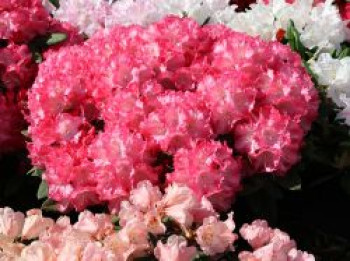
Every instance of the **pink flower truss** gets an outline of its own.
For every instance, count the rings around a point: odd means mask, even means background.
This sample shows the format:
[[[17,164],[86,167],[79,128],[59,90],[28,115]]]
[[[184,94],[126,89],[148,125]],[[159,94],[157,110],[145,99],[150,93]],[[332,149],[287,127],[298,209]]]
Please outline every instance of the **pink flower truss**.
[[[240,232],[241,236],[251,245],[254,251],[252,252],[244,251],[239,254],[239,261],[264,260],[270,260],[293,261],[315,261],[315,257],[311,254],[296,249],[296,245],[295,241],[290,238],[288,234],[278,229],[273,229],[269,227],[266,221],[262,220],[256,220],[249,224],[245,224],[241,227]]]
[[[108,203],[112,211],[117,211],[121,201],[126,198],[139,181],[149,180],[155,185],[163,185],[166,180],[180,182],[192,188],[199,198],[205,194],[218,209],[227,209],[235,195],[240,178],[240,158],[246,160],[249,171],[283,174],[297,161],[303,137],[309,129],[317,113],[318,97],[309,76],[301,64],[301,58],[287,47],[276,42],[268,43],[233,31],[221,25],[200,26],[193,20],[170,16],[147,27],[135,26],[120,26],[98,32],[81,46],[68,47],[47,55],[46,61],[40,65],[39,74],[29,96],[29,130],[32,140],[28,147],[34,164],[45,169],[44,178],[49,184],[49,196],[61,204],[62,209],[73,207],[80,210],[91,204]],[[214,141],[229,137],[237,139],[229,148]],[[170,162],[165,169],[165,159],[159,156],[176,157],[173,172]]]
[[[232,156],[232,150],[219,142],[211,141],[200,141],[190,149],[182,149],[178,150],[174,157],[174,165],[175,171],[168,175],[168,182],[176,182],[181,184],[185,184],[191,188],[199,198],[206,196],[217,210],[227,210],[231,205],[232,201],[240,186],[240,176],[241,168],[240,163],[235,160]]]
[[[40,35],[45,33],[49,25],[49,22],[51,18],[49,14],[42,4],[42,0],[9,0],[5,1],[1,1],[0,6],[0,38],[4,39],[8,39],[14,42],[18,43],[22,43],[27,42],[34,38],[35,36]]]
[[[6,87],[6,91],[10,91],[14,92],[23,89],[28,88],[32,83],[34,79],[37,70],[37,66],[32,62],[32,56],[29,49],[26,45],[18,45],[11,43],[5,48],[0,48],[0,82]]]

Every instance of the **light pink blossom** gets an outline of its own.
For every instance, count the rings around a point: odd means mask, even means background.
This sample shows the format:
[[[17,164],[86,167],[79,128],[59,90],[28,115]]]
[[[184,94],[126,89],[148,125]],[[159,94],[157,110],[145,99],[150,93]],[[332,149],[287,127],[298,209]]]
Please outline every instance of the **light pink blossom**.
[[[23,228],[21,236],[24,239],[33,239],[39,237],[41,233],[42,233],[46,230],[52,226],[53,226],[54,222],[52,219],[48,218],[42,216],[42,214],[41,210],[37,209],[33,209],[27,212],[27,216],[25,219]]]
[[[154,251],[155,256],[161,261],[189,261],[193,259],[195,257],[196,253],[196,248],[192,246],[187,246],[187,244],[186,239],[180,236],[176,236],[174,235],[169,237],[166,244],[164,244],[160,241],[158,241],[157,246]]]
[[[6,207],[4,208],[0,208],[0,235],[3,235],[12,239],[16,239],[15,238],[20,236],[22,231],[23,226],[25,217],[23,213],[14,211],[10,208]]]
[[[223,253],[225,250],[229,249],[233,250],[233,243],[237,240],[238,236],[232,232],[235,228],[235,225],[233,221],[233,213],[230,213],[227,220],[223,222],[219,220],[215,217],[209,217],[203,220],[203,225],[199,227],[196,231],[196,240],[205,254],[210,255],[214,255],[219,253]]]

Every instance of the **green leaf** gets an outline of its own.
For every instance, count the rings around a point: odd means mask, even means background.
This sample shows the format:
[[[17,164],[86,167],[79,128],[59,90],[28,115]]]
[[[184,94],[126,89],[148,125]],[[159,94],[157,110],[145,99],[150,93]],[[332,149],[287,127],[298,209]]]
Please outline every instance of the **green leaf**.
[[[56,202],[50,199],[46,199],[48,200],[45,200],[41,207],[42,210],[48,212],[56,212],[58,211],[57,207]]]
[[[345,47],[345,48],[341,50],[337,56],[338,59],[340,59],[350,56],[350,47]]]
[[[42,177],[43,170],[36,167],[34,167],[26,173],[26,175],[34,177]]]
[[[308,58],[306,53],[307,52],[307,48],[302,44],[300,38],[300,34],[295,27],[294,23],[291,19],[286,32],[286,38],[292,50],[293,50],[299,53],[304,60],[308,60],[306,59]]]
[[[46,42],[47,45],[49,46],[58,44],[66,40],[67,39],[67,35],[63,33],[52,33]]]
[[[29,137],[28,130],[22,130],[21,133],[24,137],[28,138]]]
[[[40,200],[46,198],[47,198],[48,194],[48,186],[45,180],[42,180],[41,185],[40,183],[39,188],[37,194],[37,198]]]
[[[191,260],[194,261],[210,261],[210,257],[202,252],[200,252]]]
[[[111,222],[114,224],[119,224],[120,218],[117,216],[113,215],[111,219]]]
[[[59,8],[59,0],[49,0],[49,2],[57,8]]]
[[[40,64],[43,60],[43,59],[42,55],[38,52],[34,52],[33,54],[33,58],[35,62],[35,63]]]

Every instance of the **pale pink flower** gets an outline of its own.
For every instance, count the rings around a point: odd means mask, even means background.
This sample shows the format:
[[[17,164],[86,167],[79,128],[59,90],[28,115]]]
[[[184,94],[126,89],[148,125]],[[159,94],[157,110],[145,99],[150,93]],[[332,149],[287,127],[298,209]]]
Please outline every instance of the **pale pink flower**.
[[[4,208],[0,208],[0,234],[13,239],[20,236],[22,231],[23,226],[25,217],[23,213],[14,211],[10,208],[6,207]]]
[[[249,224],[244,224],[239,231],[241,235],[254,249],[257,248],[261,247],[270,241],[273,234],[273,230],[269,227],[267,222],[264,220],[256,220]]]
[[[119,223],[121,226],[125,226],[129,221],[134,220],[143,221],[144,217],[144,213],[142,212],[135,206],[128,201],[122,201],[120,205],[120,210],[118,214],[119,219]]]
[[[190,261],[195,257],[196,253],[197,252],[195,247],[191,246],[187,246],[187,242],[186,239],[180,236],[173,235],[168,238],[168,240],[166,244],[164,244],[160,241],[158,241],[157,246],[154,251],[155,256],[157,257],[159,261]]]
[[[4,235],[0,234],[0,260],[2,261],[1,257],[2,258],[4,258],[4,261],[14,261],[18,260],[19,256],[20,256],[21,252],[25,246],[21,243],[17,243],[13,242],[13,238],[10,238]]]
[[[196,240],[205,254],[209,255],[214,255],[219,253],[223,253],[226,249],[233,249],[233,243],[237,240],[238,236],[232,232],[234,231],[235,225],[233,221],[233,213],[230,213],[227,220],[224,222],[220,221],[217,217],[209,217],[204,220],[203,225],[199,227],[196,231]]]
[[[288,261],[315,261],[315,257],[313,255],[306,252],[301,251],[294,248],[288,252]]]
[[[118,238],[128,246],[126,253],[129,258],[130,256],[135,257],[142,256],[142,254],[146,253],[144,252],[150,248],[150,246],[148,240],[148,230],[146,226],[143,222],[139,222],[135,220],[127,223],[125,227],[121,230],[120,230],[118,234]]]
[[[290,238],[288,234],[278,229],[271,229],[268,225],[266,221],[262,220],[255,220],[251,225],[245,224],[243,225],[240,231],[243,238],[247,240],[249,244],[253,247],[254,251],[252,252],[244,251],[239,254],[239,261],[269,261],[273,260],[280,261],[314,261],[315,259],[313,255],[301,251],[296,249],[296,245],[295,241]]]
[[[163,234],[166,232],[166,228],[164,224],[162,222],[162,217],[156,210],[152,210],[147,212],[144,217],[144,222],[146,225],[149,232],[155,235]]]
[[[56,261],[56,256],[53,248],[48,244],[39,241],[35,241],[28,246],[24,248],[21,254],[20,261]]]
[[[23,238],[21,239],[33,239],[39,237],[41,233],[42,233],[52,226],[54,225],[54,221],[52,219],[43,217],[42,214],[41,210],[37,209],[33,209],[27,212],[27,216],[25,219],[21,237]]]
[[[125,225],[117,234],[110,235],[104,239],[104,245],[107,250],[111,251],[117,256],[117,260],[121,260],[125,261],[136,257],[140,257],[144,255],[146,251],[150,249],[150,246],[148,240],[148,229],[144,223],[136,220],[132,220]]]
[[[138,183],[137,187],[131,191],[130,196],[130,202],[140,210],[145,212],[149,210],[154,207],[154,206],[162,197],[162,195],[158,187],[154,186],[148,181],[143,181],[139,183]]]
[[[197,199],[192,190],[185,186],[179,185],[174,183],[167,187],[166,192],[163,198],[157,205],[157,210],[165,216],[171,217],[173,219],[183,226],[188,227],[192,224],[194,219],[192,211],[196,208],[198,203]]]
[[[95,242],[93,243],[89,243],[85,248],[82,254],[81,261],[116,261],[118,260],[116,256],[112,252],[105,249],[100,242]]]
[[[109,215],[103,214],[94,214],[89,211],[85,210],[84,212],[80,213],[78,218],[78,222],[75,223],[73,227],[79,231],[85,232],[92,235],[95,238],[99,240],[109,234],[113,233],[114,226],[112,223],[111,217]]]

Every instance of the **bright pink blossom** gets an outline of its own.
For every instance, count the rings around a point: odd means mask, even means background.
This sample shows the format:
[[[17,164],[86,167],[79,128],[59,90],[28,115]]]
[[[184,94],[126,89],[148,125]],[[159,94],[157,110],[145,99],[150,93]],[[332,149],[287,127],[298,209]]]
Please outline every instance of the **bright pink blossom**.
[[[7,91],[11,91],[13,92],[28,88],[32,83],[34,79],[37,70],[37,66],[33,63],[31,54],[28,47],[25,45],[18,45],[11,43],[4,48],[0,48],[0,81]]]
[[[29,131],[32,141],[28,146],[34,164],[46,170],[43,176],[49,186],[49,196],[60,203],[61,211],[71,207],[81,210],[90,204],[107,203],[112,211],[117,212],[122,201],[128,198],[130,193],[141,180],[148,180],[155,185],[164,185],[164,180],[177,182],[177,178],[192,188],[200,201],[203,194],[219,209],[227,209],[238,188],[240,168],[233,154],[245,159],[250,170],[283,174],[298,160],[302,141],[317,113],[318,98],[317,93],[306,71],[302,66],[300,57],[287,47],[277,43],[268,43],[233,31],[221,25],[200,26],[193,20],[170,16],[147,27],[134,25],[129,27],[117,26],[109,30],[100,31],[82,45],[64,48],[48,54],[45,61],[40,65],[38,76],[29,95]],[[230,148],[213,141],[233,134],[239,140]],[[179,221],[190,224],[195,215],[189,216],[186,211],[179,211]],[[171,174],[171,160],[175,156],[175,171]],[[204,187],[198,182],[203,176],[207,180]],[[164,155],[170,158],[169,162],[165,162]],[[199,140],[208,145],[198,145]],[[215,159],[213,164],[207,158]]]
[[[230,207],[234,197],[240,186],[240,173],[241,167],[239,161],[235,160],[232,155],[232,150],[225,145],[218,142],[200,141],[190,149],[182,149],[177,152],[174,158],[174,172],[168,176],[168,181],[186,185],[192,189],[198,198],[206,197],[213,205],[217,210],[226,210]]]
[[[27,42],[34,38],[35,36],[44,34],[49,26],[49,22],[51,18],[49,14],[42,4],[42,0],[11,0],[7,1],[2,1],[0,4],[0,38],[4,39],[8,39],[14,42],[19,43]]]
[[[248,122],[239,124],[236,128],[234,133],[235,147],[239,153],[246,153],[252,165],[254,172],[274,172],[284,174],[294,164],[298,161],[300,157],[299,153],[304,133],[300,125],[293,121],[289,116],[281,114],[278,110],[270,106],[260,108],[262,109],[255,115]]]

